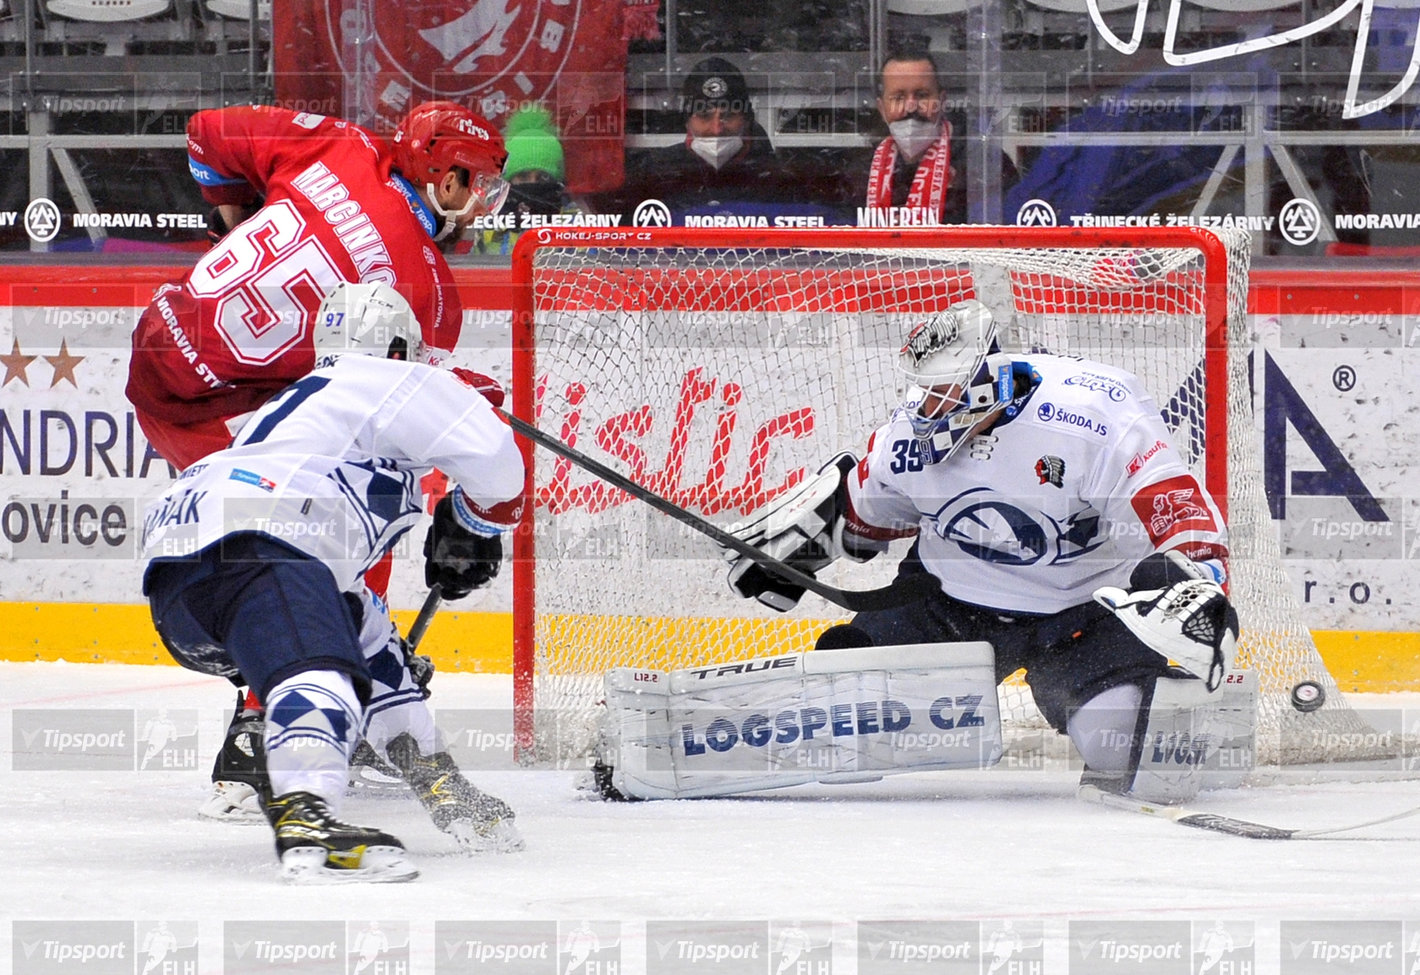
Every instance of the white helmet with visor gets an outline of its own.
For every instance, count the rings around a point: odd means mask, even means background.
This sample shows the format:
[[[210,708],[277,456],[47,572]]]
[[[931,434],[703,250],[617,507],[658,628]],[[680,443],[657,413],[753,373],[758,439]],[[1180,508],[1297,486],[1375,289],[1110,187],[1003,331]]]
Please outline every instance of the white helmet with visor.
[[[899,369],[909,382],[903,405],[925,463],[939,463],[949,458],[986,416],[1013,397],[1012,356],[1000,351],[995,321],[989,309],[977,299],[966,299],[914,326],[899,354]]]

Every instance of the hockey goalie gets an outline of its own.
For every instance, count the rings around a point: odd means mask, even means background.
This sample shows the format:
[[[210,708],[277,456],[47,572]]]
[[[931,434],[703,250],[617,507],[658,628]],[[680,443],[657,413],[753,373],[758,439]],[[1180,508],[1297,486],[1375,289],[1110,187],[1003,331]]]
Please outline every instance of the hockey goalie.
[[[1075,745],[1090,785],[1155,803],[1179,803],[1197,794],[1211,749],[1222,734],[1219,701],[1234,660],[1239,621],[1225,593],[1228,534],[1218,507],[1176,450],[1156,404],[1137,377],[1114,367],[1069,356],[1002,353],[993,316],[982,302],[967,299],[911,328],[898,357],[907,395],[869,439],[862,459],[844,453],[733,531],[765,558],[727,550],[732,591],[781,613],[793,610],[804,591],[773,571],[780,563],[812,575],[840,557],[861,562],[884,553],[893,539],[913,539],[897,570],[898,580],[928,574],[935,582],[926,596],[897,607],[862,612],[820,634],[813,651],[669,672],[623,668],[606,674],[607,726],[598,780],[604,794],[636,799],[723,795],[816,781],[855,781],[903,771],[991,766],[1003,752],[996,685],[1020,669],[1045,721]]]

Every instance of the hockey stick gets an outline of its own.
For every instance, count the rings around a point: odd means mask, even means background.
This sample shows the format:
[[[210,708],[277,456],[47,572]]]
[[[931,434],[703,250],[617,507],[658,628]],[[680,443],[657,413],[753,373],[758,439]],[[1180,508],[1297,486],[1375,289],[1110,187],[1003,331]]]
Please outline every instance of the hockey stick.
[[[596,476],[716,542],[765,567],[777,576],[851,612],[872,611],[896,607],[920,600],[932,592],[939,591],[939,584],[930,573],[899,577],[886,587],[870,590],[842,590],[822,583],[813,576],[775,558],[636,483],[627,477],[517,417],[498,409],[513,429],[535,443],[578,465]]]
[[[1182,807],[1158,806],[1113,793],[1106,792],[1093,785],[1081,785],[1077,793],[1078,798],[1108,807],[1169,820],[1182,825],[1244,838],[1275,840],[1335,839],[1337,835],[1406,818],[1420,814],[1420,807],[1415,807],[1387,816],[1347,825],[1312,829],[1296,829],[1271,826],[1211,813],[1202,812]]]
[[[431,587],[417,616],[411,626],[405,641],[411,653],[417,649],[442,602],[442,592],[440,583],[434,583]]]

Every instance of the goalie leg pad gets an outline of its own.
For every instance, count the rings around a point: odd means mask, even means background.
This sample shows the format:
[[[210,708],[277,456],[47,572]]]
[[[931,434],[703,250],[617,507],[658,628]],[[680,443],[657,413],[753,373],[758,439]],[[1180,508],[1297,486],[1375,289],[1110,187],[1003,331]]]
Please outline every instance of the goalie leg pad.
[[[611,783],[617,793],[628,798],[682,798],[730,795],[813,782],[871,781],[898,772],[989,766],[1000,759],[1002,744],[993,655],[989,643],[965,643],[823,650],[668,672],[621,667],[606,674],[607,725],[601,758],[612,770]]]
[[[1082,781],[1151,803],[1176,804],[1192,799],[1203,785],[1207,771],[1218,768],[1220,757],[1236,738],[1220,696],[1210,693],[1202,680],[1162,675],[1149,688],[1122,685],[1099,694],[1072,714],[1067,731],[1087,764]]]

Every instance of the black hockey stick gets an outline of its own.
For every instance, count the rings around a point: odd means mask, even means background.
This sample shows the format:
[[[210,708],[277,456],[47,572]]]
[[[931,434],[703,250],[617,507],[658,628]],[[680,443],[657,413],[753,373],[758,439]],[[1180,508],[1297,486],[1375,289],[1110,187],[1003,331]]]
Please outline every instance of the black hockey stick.
[[[1091,785],[1081,785],[1076,795],[1083,800],[1113,808],[1169,820],[1185,826],[1246,838],[1274,840],[1309,840],[1338,838],[1337,834],[1345,833],[1406,818],[1420,814],[1420,807],[1415,807],[1387,816],[1342,826],[1308,829],[1277,827],[1181,807],[1159,806],[1105,791]]]
[[[939,590],[939,583],[929,572],[899,578],[884,588],[858,591],[844,590],[829,586],[795,567],[770,556],[739,538],[643,487],[625,476],[523,420],[500,409],[500,413],[516,431],[535,443],[569,460],[605,481],[716,542],[765,567],[773,574],[851,612],[872,611],[896,607],[917,601]]]
[[[410,652],[415,651],[423,638],[442,602],[442,591],[440,583],[434,583],[431,587],[417,616],[411,626],[405,641]]]

